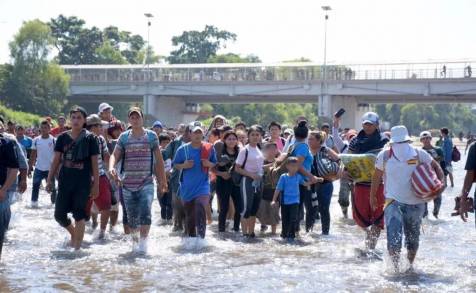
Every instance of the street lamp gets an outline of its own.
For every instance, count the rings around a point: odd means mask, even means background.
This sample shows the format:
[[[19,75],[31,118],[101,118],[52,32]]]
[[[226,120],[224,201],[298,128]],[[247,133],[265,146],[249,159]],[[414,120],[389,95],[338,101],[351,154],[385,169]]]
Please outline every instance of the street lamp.
[[[147,68],[149,71],[149,63],[150,45],[150,32],[151,22],[151,18],[153,18],[153,15],[150,13],[144,13],[144,15],[147,19],[148,20],[147,25],[148,25],[147,38],[147,45],[146,58],[145,62],[146,61]]]
[[[321,6],[321,8],[325,13],[325,20],[324,27],[325,31],[324,38],[324,49],[323,72],[323,81],[322,86],[321,95],[319,98],[319,116],[325,116],[330,110],[329,111],[330,104],[329,97],[325,96],[327,95],[327,54],[327,29],[328,13],[331,9],[332,10],[330,6]]]

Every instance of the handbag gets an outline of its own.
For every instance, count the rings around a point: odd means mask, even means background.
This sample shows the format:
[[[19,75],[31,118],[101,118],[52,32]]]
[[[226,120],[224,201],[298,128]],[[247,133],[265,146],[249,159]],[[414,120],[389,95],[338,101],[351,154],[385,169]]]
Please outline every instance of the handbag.
[[[241,186],[240,185],[243,175],[237,172],[236,169],[236,161],[232,166],[230,170],[230,172],[231,178],[234,184],[234,185],[239,186]],[[245,149],[245,156],[242,168],[244,168],[246,164],[248,156],[248,149]]]

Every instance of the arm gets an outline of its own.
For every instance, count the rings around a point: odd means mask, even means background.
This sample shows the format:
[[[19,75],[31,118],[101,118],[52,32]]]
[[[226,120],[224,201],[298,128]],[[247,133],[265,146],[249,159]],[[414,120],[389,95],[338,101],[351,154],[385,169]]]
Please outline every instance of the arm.
[[[271,205],[275,205],[280,194],[281,193],[280,190],[276,189],[274,193],[273,198],[271,204]]]
[[[120,180],[117,173],[115,169],[117,163],[120,159],[122,156],[122,149],[116,146],[112,155],[112,156],[109,157],[108,172],[115,182],[120,183]]]
[[[98,159],[98,155],[93,155],[90,157],[91,163],[92,172],[93,178],[93,184],[91,188],[91,193],[90,193],[92,198],[95,199],[99,196],[99,178]]]
[[[345,144],[340,136],[338,132],[338,128],[337,128],[334,126],[332,130],[332,137],[334,141],[335,146],[339,153],[344,149],[345,145]]]
[[[377,208],[377,200],[376,195],[378,188],[379,187],[384,173],[383,172],[383,171],[377,168],[376,168],[372,178],[370,194],[370,204],[373,211],[374,209],[374,212]]]
[[[7,176],[6,180],[3,185],[0,189],[0,201],[1,201],[5,200],[7,193],[8,189],[15,183],[17,176],[17,174],[19,169],[17,168],[8,168],[7,171]]]
[[[36,149],[32,149],[29,161],[29,167],[28,174],[30,177],[32,170],[33,172],[33,168],[36,163],[37,156],[37,152]]]
[[[48,173],[47,184],[46,188],[48,192],[51,192],[53,184],[53,181],[54,177],[58,170],[58,168],[61,162],[61,157],[62,153],[55,151],[53,160],[50,167],[50,171]]]
[[[311,183],[314,184],[323,180],[320,180],[310,172],[303,167],[303,165],[304,157],[300,156],[297,156],[298,160],[298,162],[300,165],[298,171],[301,174],[308,178]]]
[[[20,179],[18,186],[18,191],[19,193],[23,193],[26,191],[27,187],[28,164],[28,161],[25,153],[24,153],[22,148],[18,141],[14,140],[14,141],[16,145],[16,149],[15,149],[18,160],[19,169],[20,175],[19,173]]]
[[[461,217],[464,222],[467,222],[468,212],[471,208],[467,203],[467,198],[472,186],[475,174],[475,170],[467,170],[466,173],[463,186],[461,193],[460,207],[459,212]]]
[[[160,150],[161,149],[157,147],[154,151],[155,161],[155,171],[156,177],[158,180],[159,185],[161,188],[162,193],[165,193],[168,189],[166,176],[165,171],[165,166],[162,154]]]

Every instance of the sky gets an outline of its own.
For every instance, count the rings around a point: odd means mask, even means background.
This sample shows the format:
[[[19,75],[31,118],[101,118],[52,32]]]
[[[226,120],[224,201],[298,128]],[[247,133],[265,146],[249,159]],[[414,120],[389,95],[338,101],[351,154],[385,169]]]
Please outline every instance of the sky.
[[[147,35],[147,21],[144,16],[145,11],[153,14],[150,43],[158,54],[167,56],[172,49],[171,38],[187,30],[201,30],[207,24],[236,33],[238,39],[220,52],[234,52],[242,55],[255,54],[265,62],[276,62],[304,57],[309,58],[315,62],[322,62],[324,54],[324,16],[321,6],[330,5],[332,9],[329,14],[327,37],[327,62],[335,64],[349,64],[368,63],[476,60],[476,16],[476,1],[468,0],[331,0],[324,1],[316,0],[241,0],[237,1],[221,0],[80,0],[0,0],[0,63],[10,62],[8,44],[19,29],[23,21],[37,18],[45,22],[59,15],[76,16],[85,20],[87,26],[96,26],[102,28],[113,25],[136,34]]]

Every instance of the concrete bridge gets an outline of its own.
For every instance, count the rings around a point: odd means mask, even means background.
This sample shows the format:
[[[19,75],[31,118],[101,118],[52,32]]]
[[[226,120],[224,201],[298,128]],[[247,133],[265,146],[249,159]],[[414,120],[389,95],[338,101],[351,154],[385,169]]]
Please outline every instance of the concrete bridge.
[[[321,65],[310,63],[248,64],[197,64],[175,65],[75,65],[62,66],[71,77],[70,99],[75,99],[78,103],[121,102],[143,101],[145,113],[159,118],[167,124],[172,125],[194,119],[199,108],[198,103],[231,103],[236,104],[259,103],[319,103],[319,116],[331,117],[333,113],[341,107],[347,110],[344,120],[345,125],[358,125],[361,114],[369,109],[369,104],[406,103],[476,103],[476,79],[472,77],[472,68],[476,61],[455,62],[407,63],[375,64]]]

